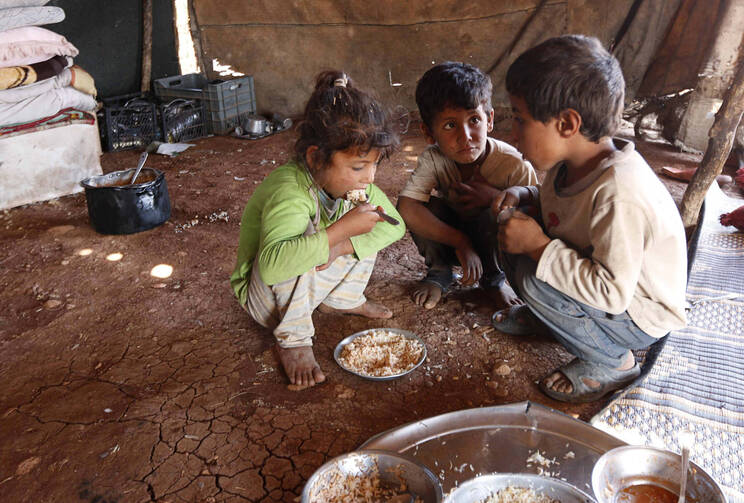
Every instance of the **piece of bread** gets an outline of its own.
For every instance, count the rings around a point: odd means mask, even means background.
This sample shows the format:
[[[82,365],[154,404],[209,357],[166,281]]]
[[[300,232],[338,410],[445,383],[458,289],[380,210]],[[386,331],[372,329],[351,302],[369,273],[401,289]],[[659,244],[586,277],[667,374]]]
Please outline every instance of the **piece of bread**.
[[[346,192],[346,199],[354,204],[359,204],[367,202],[367,198],[366,189],[357,189]]]

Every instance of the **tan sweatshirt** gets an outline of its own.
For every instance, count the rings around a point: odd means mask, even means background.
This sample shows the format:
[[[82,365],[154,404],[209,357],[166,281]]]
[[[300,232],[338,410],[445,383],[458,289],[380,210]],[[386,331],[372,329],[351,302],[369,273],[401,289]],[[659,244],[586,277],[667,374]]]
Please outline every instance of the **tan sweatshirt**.
[[[635,150],[632,142],[615,139],[615,145],[619,150],[603,161],[594,172],[571,186],[556,190],[556,179],[561,177],[565,168],[561,165],[551,168],[539,190],[539,199],[547,235],[552,239],[539,260],[536,277],[576,300],[611,314],[619,314],[627,311],[632,320],[646,333],[657,338],[685,326],[685,295],[687,275],[686,238],[680,215],[670,194],[645,161]]]

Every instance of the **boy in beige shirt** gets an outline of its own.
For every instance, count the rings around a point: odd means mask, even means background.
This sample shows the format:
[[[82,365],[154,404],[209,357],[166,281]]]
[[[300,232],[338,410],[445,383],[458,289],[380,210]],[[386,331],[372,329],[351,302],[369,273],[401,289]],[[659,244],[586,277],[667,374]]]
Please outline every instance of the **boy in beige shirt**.
[[[445,62],[432,67],[419,80],[416,90],[416,99],[422,119],[422,131],[430,144],[418,158],[417,167],[399,196],[398,208],[428,268],[427,276],[413,292],[414,301],[428,309],[434,307],[453,282],[452,265],[461,265],[463,270],[462,283],[466,285],[479,282],[499,305],[512,305],[520,302],[505,280],[505,276],[498,263],[496,232],[490,213],[490,204],[502,190],[514,185],[534,185],[537,181],[535,170],[512,145],[487,137],[493,127],[492,88],[491,79],[474,66],[457,62]]]
[[[492,319],[497,330],[516,335],[547,331],[577,357],[539,382],[542,391],[556,400],[575,402],[593,401],[632,382],[641,372],[630,350],[645,348],[671,331],[685,326],[686,248],[684,228],[672,197],[631,143],[612,137],[619,125],[624,99],[624,81],[619,64],[595,38],[569,34],[548,40],[522,54],[508,69],[506,81],[514,115],[513,132],[518,149],[539,170],[549,171],[541,187],[513,187],[495,199],[491,210],[503,222],[499,229],[499,244],[506,255],[504,267],[509,281],[526,304],[497,312]],[[514,208],[527,204],[538,204],[543,224],[518,211],[508,218]]]

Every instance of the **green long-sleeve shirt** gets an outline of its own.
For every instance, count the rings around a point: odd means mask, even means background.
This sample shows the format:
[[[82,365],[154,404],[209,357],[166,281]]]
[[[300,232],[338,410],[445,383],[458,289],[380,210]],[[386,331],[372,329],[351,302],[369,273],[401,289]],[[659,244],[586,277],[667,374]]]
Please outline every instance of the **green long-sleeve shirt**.
[[[329,256],[329,245],[325,229],[344,215],[344,205],[340,205],[336,213],[329,219],[321,207],[317,233],[304,236],[309,223],[315,218],[317,206],[309,191],[317,191],[307,171],[295,162],[290,162],[272,171],[258,187],[248,202],[242,216],[237,262],[236,266],[230,278],[231,285],[241,304],[246,303],[252,265],[257,258],[261,280],[269,286],[303,274],[312,268],[327,263]],[[382,207],[386,213],[398,219],[402,224],[394,226],[386,222],[378,222],[370,232],[350,238],[356,257],[360,260],[371,255],[402,237],[405,231],[403,220],[386,196],[377,186],[370,184],[366,190],[370,204]]]

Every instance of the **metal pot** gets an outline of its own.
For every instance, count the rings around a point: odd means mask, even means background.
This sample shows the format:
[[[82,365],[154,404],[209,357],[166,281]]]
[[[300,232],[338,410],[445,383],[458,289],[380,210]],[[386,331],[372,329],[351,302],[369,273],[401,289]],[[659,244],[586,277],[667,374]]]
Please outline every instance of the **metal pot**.
[[[136,169],[132,168],[82,180],[80,184],[84,186],[90,223],[97,232],[104,234],[130,234],[150,229],[162,224],[170,218],[171,208],[164,172],[150,168],[144,168],[138,176],[136,185],[128,184]]]
[[[247,134],[259,136],[268,134],[272,132],[272,125],[266,118],[256,115],[252,115],[245,118],[242,128],[244,132],[243,134]]]

